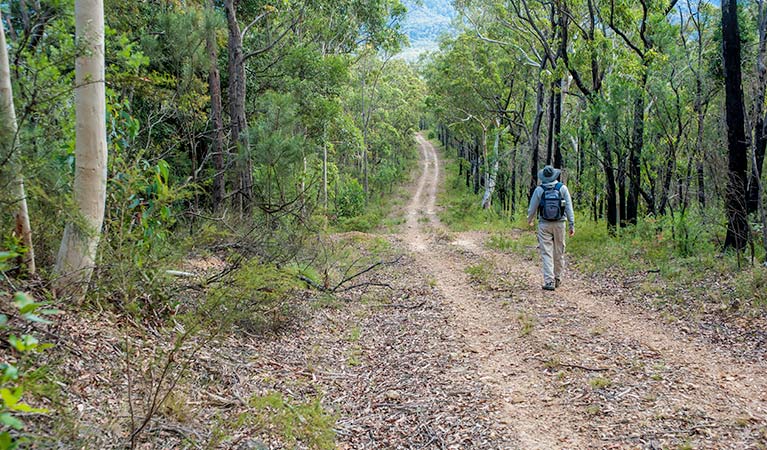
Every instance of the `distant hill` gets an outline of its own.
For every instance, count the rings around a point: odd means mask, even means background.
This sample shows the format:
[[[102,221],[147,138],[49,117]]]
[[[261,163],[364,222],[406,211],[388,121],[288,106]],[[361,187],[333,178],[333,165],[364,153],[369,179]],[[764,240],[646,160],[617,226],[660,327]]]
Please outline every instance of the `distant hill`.
[[[411,46],[403,51],[402,57],[409,60],[414,60],[423,52],[435,49],[440,35],[450,31],[452,19],[456,16],[451,0],[424,0],[420,2],[413,0],[402,0],[409,11],[403,27],[409,38]]]

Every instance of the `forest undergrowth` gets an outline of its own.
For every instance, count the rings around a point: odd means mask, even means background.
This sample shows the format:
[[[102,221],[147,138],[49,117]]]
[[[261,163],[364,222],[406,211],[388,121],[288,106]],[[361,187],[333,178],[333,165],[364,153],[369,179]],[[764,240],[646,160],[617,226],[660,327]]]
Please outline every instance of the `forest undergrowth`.
[[[336,414],[322,404],[323,389],[313,383],[285,389],[268,367],[280,369],[279,362],[263,362],[258,354],[282,340],[293,335],[301,342],[313,333],[306,329],[313,317],[342,309],[347,302],[364,300],[367,291],[386,291],[386,283],[375,278],[378,271],[397,260],[387,241],[358,231],[389,230],[405,220],[398,213],[408,194],[407,189],[394,184],[385,195],[376,196],[354,217],[330,221],[320,215],[303,222],[272,220],[270,225],[196,217],[176,222],[174,231],[141,239],[116,233],[102,249],[102,262],[91,283],[91,295],[85,303],[63,304],[40,281],[4,278],[0,285],[4,299],[19,291],[11,304],[3,303],[0,330],[19,356],[4,365],[3,395],[10,399],[3,411],[3,423],[13,427],[12,442],[0,441],[0,449],[22,445],[40,447],[65,444],[68,448],[229,448],[241,441],[270,446],[278,445],[334,448]],[[349,338],[345,342],[352,346],[351,330],[332,330]],[[347,364],[354,365],[354,351],[350,349]],[[16,256],[8,251],[5,261]]]

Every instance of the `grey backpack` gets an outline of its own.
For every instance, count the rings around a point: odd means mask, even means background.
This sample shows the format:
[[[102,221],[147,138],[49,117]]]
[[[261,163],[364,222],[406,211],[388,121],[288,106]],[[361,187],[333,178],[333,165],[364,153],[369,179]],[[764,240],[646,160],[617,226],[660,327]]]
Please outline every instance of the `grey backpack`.
[[[552,221],[557,221],[562,219],[564,215],[564,210],[565,202],[561,194],[562,183],[558,182],[555,186],[542,186],[543,191],[539,207],[540,215],[543,220]]]

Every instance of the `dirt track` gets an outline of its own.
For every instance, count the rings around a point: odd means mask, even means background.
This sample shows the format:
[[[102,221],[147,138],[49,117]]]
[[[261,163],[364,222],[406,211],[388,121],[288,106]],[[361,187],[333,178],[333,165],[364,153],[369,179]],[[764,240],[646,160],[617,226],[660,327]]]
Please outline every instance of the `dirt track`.
[[[441,179],[441,162],[432,144],[419,136],[422,172],[407,211],[407,223],[401,235],[402,242],[415,257],[414,270],[434,280],[449,321],[461,341],[468,366],[478,369],[477,377],[488,386],[501,419],[514,435],[508,437],[521,448],[540,449],[571,448],[671,448],[689,445],[693,448],[767,448],[767,368],[764,361],[746,365],[726,351],[685,333],[656,314],[629,306],[615,298],[594,295],[589,286],[571,277],[554,294],[540,290],[539,261],[485,249],[483,232],[447,234],[438,222],[436,199]],[[465,270],[481,262],[492,272],[484,284],[471,279]]]

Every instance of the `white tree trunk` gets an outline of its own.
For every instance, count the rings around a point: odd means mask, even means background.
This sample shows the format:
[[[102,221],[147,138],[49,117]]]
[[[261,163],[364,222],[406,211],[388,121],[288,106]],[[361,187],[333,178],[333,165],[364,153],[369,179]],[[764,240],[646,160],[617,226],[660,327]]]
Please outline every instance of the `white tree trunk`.
[[[499,144],[501,132],[500,128],[496,128],[496,133],[492,156],[492,160],[489,164],[489,169],[486,174],[485,183],[485,190],[482,201],[482,208],[486,209],[490,208],[496,184],[496,180],[499,167]]]
[[[76,84],[75,89],[76,135],[76,161],[73,195],[79,217],[66,225],[54,272],[59,276],[55,288],[61,293],[81,298],[85,293],[92,274],[104,216],[107,168],[107,151],[105,117],[104,44],[104,17],[102,0],[75,0],[76,39],[83,52],[77,57],[75,66]]]
[[[21,259],[28,273],[33,275],[36,271],[31,230],[26,199],[23,177],[19,160],[15,146],[16,142],[17,128],[11,80],[9,61],[2,17],[0,12],[0,115],[4,138],[4,152],[0,155],[0,159],[4,158],[7,152],[9,159],[9,171],[14,178],[10,184],[11,198],[15,205],[15,232],[27,250]]]

